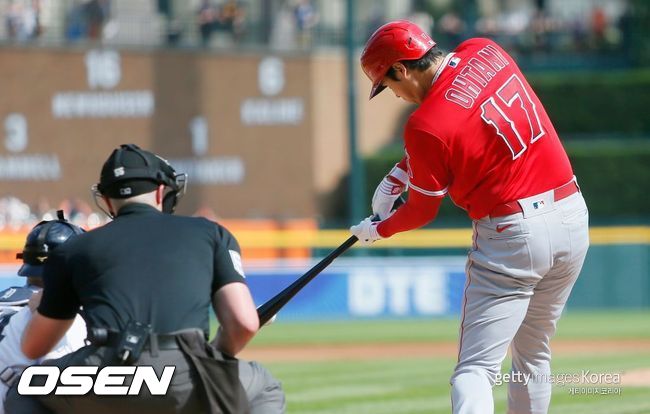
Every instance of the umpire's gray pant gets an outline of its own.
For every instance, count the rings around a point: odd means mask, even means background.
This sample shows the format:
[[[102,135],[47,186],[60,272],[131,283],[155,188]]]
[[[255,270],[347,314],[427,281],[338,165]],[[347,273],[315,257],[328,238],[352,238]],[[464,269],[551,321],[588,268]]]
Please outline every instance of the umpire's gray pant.
[[[17,395],[17,383],[9,390],[5,403],[5,413],[10,414],[137,414],[194,414],[205,413],[203,398],[200,393],[201,388],[197,374],[185,355],[178,350],[160,350],[155,358],[147,351],[143,352],[137,364],[153,366],[159,377],[165,366],[176,366],[169,390],[165,396],[144,395],[129,397],[87,395],[83,396],[51,396],[36,398]],[[283,414],[286,410],[285,396],[280,383],[259,363],[239,360],[239,377],[250,404],[251,414]],[[47,361],[43,365],[54,365],[62,368],[73,365],[106,366],[105,362],[114,360],[112,348],[88,346],[59,359]]]

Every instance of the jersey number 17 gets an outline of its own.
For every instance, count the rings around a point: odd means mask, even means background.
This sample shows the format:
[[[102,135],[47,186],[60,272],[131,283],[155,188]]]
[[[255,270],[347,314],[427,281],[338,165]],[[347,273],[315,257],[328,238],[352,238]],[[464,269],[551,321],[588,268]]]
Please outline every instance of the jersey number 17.
[[[517,75],[512,75],[497,91],[496,93],[481,105],[481,116],[484,121],[494,127],[497,133],[504,141],[512,153],[513,160],[519,157],[527,148],[527,143],[533,143],[545,134],[538,115],[535,104]]]

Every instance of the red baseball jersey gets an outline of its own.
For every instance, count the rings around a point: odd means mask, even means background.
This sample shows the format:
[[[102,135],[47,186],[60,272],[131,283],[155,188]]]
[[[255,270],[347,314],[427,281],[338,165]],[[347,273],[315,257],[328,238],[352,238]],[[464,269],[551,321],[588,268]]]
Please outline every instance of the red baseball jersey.
[[[500,47],[490,39],[474,38],[462,43],[444,59],[424,100],[408,119],[404,134],[406,155],[404,161],[409,174],[410,190],[429,197],[442,197],[448,193],[455,204],[466,210],[471,218],[478,219],[489,214],[495,206],[544,192],[569,182],[573,176],[571,165],[555,130],[544,108],[512,58]]]

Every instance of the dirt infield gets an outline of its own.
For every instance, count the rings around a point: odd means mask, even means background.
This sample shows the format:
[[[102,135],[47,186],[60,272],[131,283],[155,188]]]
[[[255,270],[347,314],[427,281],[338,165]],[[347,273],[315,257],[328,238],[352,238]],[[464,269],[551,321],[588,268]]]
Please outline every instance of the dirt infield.
[[[622,375],[621,380],[621,384],[624,386],[631,386],[650,387],[650,368],[645,368],[626,372]]]
[[[292,346],[251,346],[238,356],[244,359],[253,359],[262,362],[322,361],[349,360],[369,360],[383,358],[444,357],[455,357],[457,353],[457,344],[453,342],[437,342],[435,343],[385,343],[351,344],[310,345]],[[640,351],[648,351],[650,347],[650,339],[618,340],[600,340],[560,340],[552,342],[552,350],[555,355],[579,354],[583,353],[594,354],[607,354]],[[650,378],[650,369],[643,373]]]

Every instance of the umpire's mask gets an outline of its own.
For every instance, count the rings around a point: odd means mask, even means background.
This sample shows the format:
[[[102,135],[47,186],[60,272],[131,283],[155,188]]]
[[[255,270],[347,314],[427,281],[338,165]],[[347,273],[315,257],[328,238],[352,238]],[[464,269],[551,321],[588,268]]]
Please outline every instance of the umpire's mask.
[[[94,185],[92,189],[95,201],[99,208],[112,217],[112,215],[102,208],[98,202],[98,196],[119,199],[128,198],[154,191],[161,183],[167,188],[163,200],[163,212],[170,214],[174,212],[178,201],[186,191],[187,177],[186,173],[177,173],[166,160],[133,144],[124,144],[114,150],[102,167],[99,184]]]

